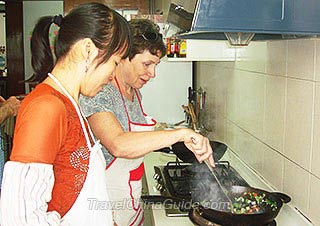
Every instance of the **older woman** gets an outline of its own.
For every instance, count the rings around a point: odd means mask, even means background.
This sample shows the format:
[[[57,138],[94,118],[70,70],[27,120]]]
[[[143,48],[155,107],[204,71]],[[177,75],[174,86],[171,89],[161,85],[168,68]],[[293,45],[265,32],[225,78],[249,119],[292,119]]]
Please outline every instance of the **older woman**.
[[[80,106],[86,115],[95,135],[101,142],[105,148],[105,157],[108,165],[106,170],[108,191],[112,200],[114,201],[114,220],[117,225],[122,226],[143,224],[143,213],[139,201],[141,193],[141,178],[144,172],[143,161],[143,156],[157,149],[169,146],[179,141],[184,141],[188,148],[194,152],[199,161],[209,159],[212,165],[214,165],[211,148],[208,139],[200,135],[189,129],[183,129],[168,131],[153,131],[156,121],[144,112],[141,102],[141,96],[139,89],[145,85],[149,80],[155,77],[155,69],[166,52],[162,37],[157,26],[149,20],[138,19],[130,21],[133,32],[133,47],[128,58],[121,60],[115,72],[114,80],[103,88],[94,98],[80,97]]]
[[[87,96],[94,96],[106,84],[111,80],[116,66],[122,58],[126,58],[131,47],[130,30],[127,21],[117,13],[103,4],[90,3],[80,5],[65,16],[49,16],[40,18],[34,29],[31,40],[32,62],[37,81],[42,81],[24,100],[19,111],[14,136],[12,154],[5,166],[1,194],[2,226],[22,225],[42,226],[46,225],[57,226],[86,226],[90,225],[109,226],[113,225],[111,210],[107,208],[97,208],[98,202],[109,202],[106,186],[105,171],[106,164],[99,144],[95,140],[86,120],[82,115],[78,105],[78,100],[80,93]],[[53,57],[49,42],[49,27],[55,22],[60,28],[55,44],[56,65]]]

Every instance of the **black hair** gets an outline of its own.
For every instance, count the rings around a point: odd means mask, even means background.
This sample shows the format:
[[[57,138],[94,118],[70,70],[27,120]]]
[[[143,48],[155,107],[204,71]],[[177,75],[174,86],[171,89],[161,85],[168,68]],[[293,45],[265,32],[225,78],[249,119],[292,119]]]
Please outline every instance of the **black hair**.
[[[99,60],[97,66],[102,63],[107,62],[114,53],[122,51],[124,59],[128,56],[132,45],[130,27],[126,19],[116,12],[105,5],[100,3],[86,3],[78,6],[72,10],[64,17],[51,16],[41,17],[35,26],[32,35],[31,42],[32,66],[34,70],[34,74],[31,79],[33,81],[43,81],[47,76],[48,72],[52,71],[54,64],[54,60],[49,41],[49,31],[52,23],[60,24],[60,28],[56,37],[54,47],[54,51],[57,61],[65,57],[75,43],[80,40],[86,38],[90,38],[99,50],[98,58]]]
[[[132,31],[133,40],[131,52],[130,51],[129,58],[130,60],[137,54],[141,53],[146,50],[149,50],[151,54],[156,55],[160,52],[160,56],[158,57],[162,58],[166,53],[166,47],[162,39],[162,36],[160,32],[159,26],[150,20],[146,19],[132,19],[129,23],[131,27]],[[152,38],[150,39],[146,38],[145,34],[149,34],[152,33],[156,34],[156,38]]]

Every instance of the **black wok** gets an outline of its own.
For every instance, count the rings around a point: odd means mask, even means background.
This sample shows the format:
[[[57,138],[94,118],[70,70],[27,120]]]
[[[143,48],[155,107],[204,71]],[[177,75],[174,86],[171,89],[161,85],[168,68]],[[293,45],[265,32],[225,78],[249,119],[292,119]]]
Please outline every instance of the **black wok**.
[[[254,192],[260,195],[265,194],[265,198],[270,200],[276,202],[277,209],[274,210],[267,208],[264,209],[258,213],[243,214],[239,214],[233,213],[224,205],[215,206],[214,208],[205,207],[199,202],[193,202],[191,205],[189,200],[180,199],[175,197],[153,196],[142,196],[142,200],[146,203],[161,203],[179,206],[180,209],[186,210],[186,206],[188,208],[190,220],[199,225],[213,225],[209,223],[212,222],[222,225],[235,226],[249,226],[266,225],[273,222],[274,218],[275,219],[284,203],[287,203],[291,201],[291,198],[287,195],[282,193],[276,192],[270,192],[263,190],[250,187],[236,186],[232,186],[226,189],[229,191],[228,195],[231,200],[235,197],[243,196],[244,192]]]
[[[197,160],[194,154],[185,146],[183,142],[178,142],[172,145],[172,149],[168,148],[165,148],[157,150],[157,152],[163,152],[168,153],[173,152],[178,158],[184,162],[188,163],[192,163],[197,161]],[[215,162],[218,162],[222,157],[225,153],[227,149],[227,145],[223,144],[223,143],[215,141],[210,141],[210,144],[213,151],[213,157]]]
[[[233,186],[227,191],[229,191],[228,195],[231,200],[233,200],[233,198],[242,196],[246,192],[254,192],[260,195],[265,194],[265,198],[277,203],[276,204],[277,208],[275,210],[268,206],[259,212],[255,213],[242,214],[232,213],[231,210],[223,209],[215,209],[203,207],[201,204],[195,205],[191,208],[189,212],[189,216],[192,221],[197,221],[197,219],[203,222],[214,222],[221,225],[236,226],[247,226],[266,225],[272,223],[278,214],[280,210],[283,205],[283,203],[287,203],[291,201],[291,198],[287,195],[282,193],[276,192],[270,192],[263,190],[250,187],[237,186]],[[201,224],[201,222],[197,222],[198,224],[203,225],[208,225],[206,224]],[[199,219],[199,214],[203,218]]]

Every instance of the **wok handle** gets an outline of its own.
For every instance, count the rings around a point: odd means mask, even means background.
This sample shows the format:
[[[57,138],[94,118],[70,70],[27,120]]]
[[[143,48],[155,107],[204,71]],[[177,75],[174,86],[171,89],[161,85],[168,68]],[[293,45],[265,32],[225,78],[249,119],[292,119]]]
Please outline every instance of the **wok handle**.
[[[291,201],[291,197],[283,193],[279,192],[271,192],[271,194],[276,196],[281,199],[284,203],[289,203]]]

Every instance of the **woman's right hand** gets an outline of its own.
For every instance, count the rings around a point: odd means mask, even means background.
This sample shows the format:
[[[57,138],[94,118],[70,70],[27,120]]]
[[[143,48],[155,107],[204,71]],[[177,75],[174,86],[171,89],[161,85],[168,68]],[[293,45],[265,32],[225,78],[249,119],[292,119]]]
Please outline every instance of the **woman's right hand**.
[[[207,159],[209,161],[210,165],[214,167],[215,165],[213,157],[213,152],[208,138],[205,137],[198,133],[197,133],[190,129],[182,129],[184,133],[185,133],[183,137],[183,141],[187,148],[194,153],[195,156],[200,163]]]

